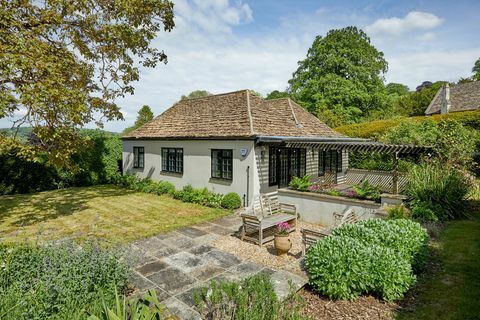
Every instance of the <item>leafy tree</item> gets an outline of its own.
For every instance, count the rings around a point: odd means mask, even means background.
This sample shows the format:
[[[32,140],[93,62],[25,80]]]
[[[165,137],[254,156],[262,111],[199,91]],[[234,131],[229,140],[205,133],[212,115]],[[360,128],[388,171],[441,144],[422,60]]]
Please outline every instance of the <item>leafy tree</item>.
[[[290,97],[290,94],[288,92],[284,91],[281,91],[275,90],[267,94],[266,98],[267,100],[272,99],[286,98]]]
[[[27,124],[34,127],[33,133],[42,142],[34,146],[24,144],[11,137],[1,137],[0,146],[5,151],[18,150],[17,155],[36,160],[42,151],[46,151],[51,162],[60,165],[68,164],[71,155],[84,143],[78,129],[87,123],[94,122],[101,127],[103,121],[123,118],[115,99],[134,92],[132,82],[139,79],[139,66],[154,67],[160,62],[166,63],[167,57],[164,52],[149,45],[159,30],[170,31],[174,26],[173,2],[166,0],[133,0],[129,1],[99,0],[84,1],[66,0],[34,1],[30,0],[0,1],[0,92],[0,118],[13,117],[16,112],[25,114],[14,123],[14,127]]]
[[[472,78],[477,81],[480,81],[480,58],[478,59],[477,59],[475,63],[473,68],[472,69],[473,74]]]
[[[137,118],[133,126],[131,127],[126,128],[123,132],[123,134],[126,134],[140,127],[146,123],[152,120],[153,120],[154,116],[153,112],[152,112],[150,107],[148,105],[144,105],[138,112]]]
[[[333,125],[357,121],[361,117],[373,110],[382,108],[385,102],[386,96],[383,80],[383,75],[389,67],[382,52],[378,51],[371,43],[366,33],[355,27],[347,27],[342,29],[330,30],[325,37],[317,36],[307,53],[307,57],[298,63],[298,68],[289,82],[290,86],[289,90],[295,99],[301,103],[306,109]]]
[[[387,94],[392,95],[401,96],[405,95],[409,93],[409,89],[406,85],[398,83],[388,83],[385,87]]]
[[[198,98],[203,97],[209,96],[213,94],[205,90],[196,90],[191,92],[187,95],[183,95],[181,96],[181,100]]]
[[[431,87],[425,87],[422,89],[403,96],[396,100],[394,108],[397,110],[398,114],[410,116],[424,115],[425,111],[432,100],[438,91],[442,86],[446,82],[438,81],[433,83]]]

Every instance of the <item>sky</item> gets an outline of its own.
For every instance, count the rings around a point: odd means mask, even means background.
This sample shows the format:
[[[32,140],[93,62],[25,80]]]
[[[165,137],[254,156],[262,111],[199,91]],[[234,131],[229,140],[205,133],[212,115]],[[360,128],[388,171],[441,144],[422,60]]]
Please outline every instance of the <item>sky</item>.
[[[183,95],[195,90],[206,90],[213,93],[221,93],[245,89],[252,89],[264,95],[274,90],[285,90],[298,62],[304,58],[316,35],[325,36],[329,30],[353,25],[362,28],[369,36],[373,45],[384,54],[390,68],[385,75],[386,82],[406,83],[412,90],[423,81],[455,81],[462,77],[470,76],[474,61],[480,57],[480,1],[445,1],[441,0],[431,1],[364,1],[234,0],[175,0],[175,27],[172,32],[161,32],[152,44],[167,53],[168,61],[167,65],[160,64],[154,69],[141,69],[140,80],[134,84],[135,94],[116,101],[124,115],[125,121],[106,122],[105,130],[120,132],[134,123],[137,112],[142,105],[148,104],[156,116],[161,114]],[[0,128],[9,126],[7,119],[0,119]]]

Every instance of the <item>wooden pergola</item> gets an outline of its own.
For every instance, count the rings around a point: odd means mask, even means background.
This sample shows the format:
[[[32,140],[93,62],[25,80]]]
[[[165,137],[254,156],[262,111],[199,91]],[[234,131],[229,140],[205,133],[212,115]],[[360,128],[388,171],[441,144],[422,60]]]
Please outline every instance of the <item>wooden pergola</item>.
[[[259,137],[258,143],[273,144],[294,148],[313,148],[325,151],[332,150],[354,152],[365,152],[387,154],[392,156],[393,162],[392,176],[393,184],[393,193],[397,194],[399,190],[398,183],[398,161],[401,156],[417,156],[423,154],[428,154],[433,152],[432,148],[427,146],[391,144],[382,143],[366,139],[346,138],[321,138],[299,137]]]

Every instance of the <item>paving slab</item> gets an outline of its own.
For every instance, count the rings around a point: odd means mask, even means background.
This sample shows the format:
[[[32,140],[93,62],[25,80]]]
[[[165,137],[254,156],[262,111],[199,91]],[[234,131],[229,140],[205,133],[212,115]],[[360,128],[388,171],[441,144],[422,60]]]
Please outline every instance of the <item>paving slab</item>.
[[[244,262],[230,269],[229,271],[233,273],[238,280],[241,280],[253,275],[261,271],[264,267],[252,262]]]
[[[203,266],[208,262],[200,256],[187,252],[183,251],[176,254],[169,256],[163,259],[167,264],[183,271],[184,272],[189,273],[197,268]]]
[[[169,256],[176,253],[180,252],[180,250],[166,245],[162,247],[157,249],[150,252],[150,255],[159,259]]]
[[[165,306],[174,314],[182,320],[202,320],[200,314],[178,299],[174,297],[172,297],[164,301]]]
[[[144,276],[147,276],[157,272],[166,268],[170,265],[162,261],[158,260],[155,261],[151,262],[150,262],[141,266],[136,269],[137,272]]]
[[[190,238],[186,236],[181,234],[177,234],[177,235],[168,238],[164,240],[161,240],[168,246],[174,248],[178,250],[182,250],[189,249],[197,245],[197,242],[195,242]]]
[[[239,264],[243,261],[234,255],[226,252],[215,249],[205,254],[204,257],[206,260],[220,267],[227,269]]]
[[[198,285],[194,287],[193,287],[186,291],[176,296],[175,297],[190,307],[191,307],[195,308],[196,304],[195,303],[195,295],[199,295],[202,289],[202,288],[207,285],[202,283],[202,285]]]
[[[202,255],[214,249],[215,248],[211,246],[206,244],[201,244],[187,251],[195,255]]]
[[[178,230],[176,231],[191,238],[194,238],[208,234],[207,232],[193,227],[186,227]]]
[[[144,292],[148,290],[156,288],[156,284],[146,278],[140,274],[134,271],[130,277],[130,281],[135,284],[139,291]]]
[[[198,268],[191,272],[190,275],[201,281],[205,281],[214,277],[226,271],[225,269],[213,264],[209,263]]]
[[[277,271],[271,276],[271,280],[274,286],[275,291],[279,300],[283,300],[293,291],[297,291],[306,284],[308,280],[302,277],[296,275],[292,273],[285,271]]]
[[[147,279],[154,283],[159,287],[164,290],[168,293],[173,295],[188,289],[188,287],[198,281],[181,270],[176,268],[171,267],[166,269],[162,270],[147,277]]]

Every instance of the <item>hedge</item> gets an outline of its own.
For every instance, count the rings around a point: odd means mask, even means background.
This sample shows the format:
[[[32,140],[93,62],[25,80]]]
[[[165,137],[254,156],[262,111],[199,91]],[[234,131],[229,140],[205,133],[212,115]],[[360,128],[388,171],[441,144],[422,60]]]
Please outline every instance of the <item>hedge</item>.
[[[437,114],[432,116],[403,117],[384,120],[378,120],[370,122],[346,125],[336,127],[335,130],[348,136],[363,138],[374,138],[379,136],[385,132],[386,130],[396,126],[403,122],[410,121],[425,121],[432,120],[436,121],[447,120],[455,120],[466,126],[479,130],[480,128],[480,110],[457,112],[444,115]]]

